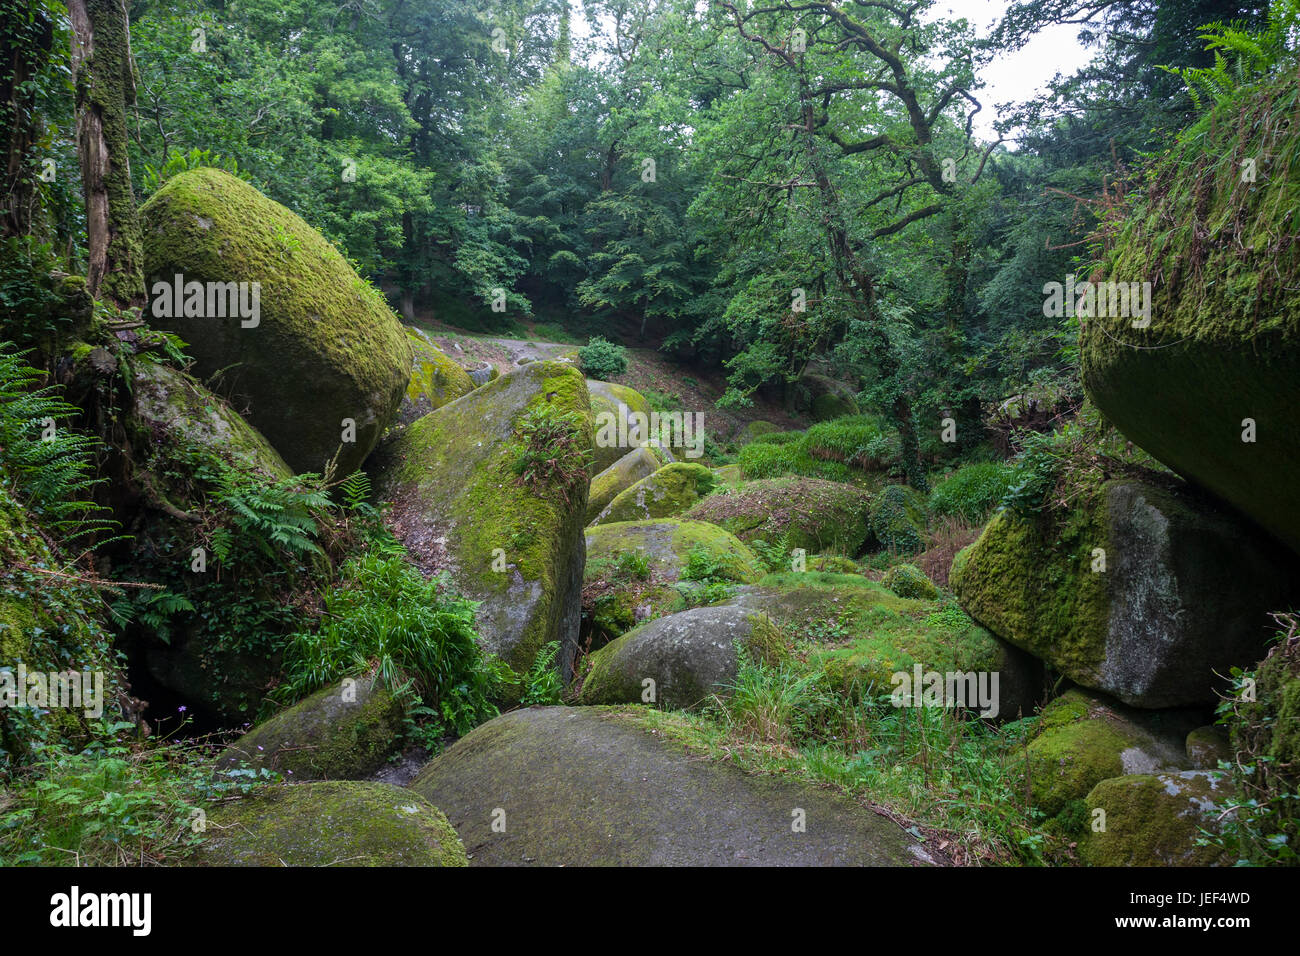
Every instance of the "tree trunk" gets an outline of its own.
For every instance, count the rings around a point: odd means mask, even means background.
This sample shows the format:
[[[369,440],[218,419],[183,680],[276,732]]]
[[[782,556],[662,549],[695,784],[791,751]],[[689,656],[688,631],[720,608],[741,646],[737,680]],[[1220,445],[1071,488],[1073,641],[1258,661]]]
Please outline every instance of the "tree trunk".
[[[39,134],[39,121],[34,111],[36,97],[32,82],[48,60],[53,44],[53,21],[42,9],[28,23],[17,20],[0,24],[0,129],[4,129],[3,146],[5,152],[4,179],[0,186],[6,201],[0,225],[0,236],[28,235],[40,220],[38,212],[40,194],[36,185],[37,169],[30,152]]]
[[[145,299],[142,246],[131,181],[128,154],[127,106],[135,101],[135,79],[129,41],[129,28],[124,0],[69,0],[68,7],[73,30],[72,64],[75,78],[78,145],[86,208],[89,255],[87,282],[91,294],[121,307],[143,306]]]

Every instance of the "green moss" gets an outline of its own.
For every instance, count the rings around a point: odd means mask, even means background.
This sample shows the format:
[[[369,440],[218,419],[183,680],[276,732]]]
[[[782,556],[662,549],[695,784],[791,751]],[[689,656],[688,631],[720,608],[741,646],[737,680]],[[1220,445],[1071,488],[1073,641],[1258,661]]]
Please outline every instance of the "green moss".
[[[801,548],[810,553],[831,549],[851,555],[859,552],[867,536],[867,520],[872,499],[868,493],[850,485],[805,478],[785,478],[749,482],[734,490],[727,489],[704,498],[687,513],[689,519],[710,522],[728,530],[744,541],[762,540],[786,551]]]
[[[191,862],[209,866],[468,866],[464,847],[444,814],[417,794],[406,789],[377,783],[320,782],[277,787],[220,807],[211,814],[205,838]]]
[[[359,466],[398,407],[411,376],[412,352],[405,332],[379,291],[359,277],[333,245],[296,215],[228,173],[204,167],[174,176],[142,206],[146,271],[151,291],[156,281],[171,283],[178,272],[188,282],[260,282],[260,325],[244,329],[236,319],[151,317],[151,321],[184,337],[201,377],[239,366],[223,379],[226,389],[251,407],[249,419],[297,471],[319,471],[341,446],[339,469],[345,475]],[[340,445],[344,418],[356,421],[356,442]]]
[[[1093,548],[1109,550],[1105,509],[1100,498],[1080,501],[1068,517],[1051,513],[1033,521],[1006,510],[995,516],[975,543],[960,553],[954,562],[949,582],[965,610],[996,633],[1043,659],[1050,659],[1061,670],[1079,680],[1098,673],[1105,658],[1109,621],[1109,600],[1106,574],[1091,572]]]
[[[1100,781],[1089,793],[1086,801],[1090,819],[1094,810],[1104,810],[1104,829],[1087,827],[1080,843],[1080,857],[1091,866],[1144,866],[1151,867],[1228,865],[1232,858],[1212,841],[1204,841],[1204,833],[1217,831],[1222,810],[1230,796],[1218,773],[1199,771],[1150,775],[1131,775]]]
[[[924,497],[920,493],[905,485],[892,485],[883,489],[876,497],[872,504],[869,523],[871,534],[877,544],[887,551],[900,554],[915,554],[924,548],[927,522]]]
[[[395,502],[388,519],[424,571],[448,570],[463,593],[482,603],[478,615],[479,631],[489,649],[501,655],[517,673],[525,673],[546,643],[558,639],[571,603],[576,612],[581,526],[586,507],[587,477],[567,486],[556,483],[541,494],[520,482],[514,468],[524,449],[515,427],[529,411],[542,410],[551,417],[572,416],[580,425],[579,444],[591,444],[591,419],[584,379],[571,365],[534,361],[415,421],[383,448],[376,461],[379,495]]]
[[[1082,798],[1100,781],[1121,775],[1124,771],[1121,753],[1134,742],[1105,720],[1080,719],[1060,724],[1041,734],[1030,744],[1027,753],[1033,805],[1049,816],[1059,814],[1070,801]]]
[[[900,596],[907,598],[932,599],[937,597],[939,593],[938,589],[929,579],[921,569],[911,564],[899,564],[891,567],[883,577],[881,584]]]
[[[625,412],[649,416],[652,410],[646,398],[629,386],[594,380],[586,381],[590,396],[590,404],[598,438],[602,438],[601,427],[606,422],[618,422],[620,413],[620,405],[624,406]],[[616,436],[614,442],[599,442],[594,451],[594,472],[599,474],[633,449],[616,444]]]
[[[407,328],[406,335],[415,356],[399,419],[407,423],[469,393],[475,386],[467,371],[415,329]]]
[[[713,490],[716,480],[712,471],[706,467],[692,463],[674,463],[665,466],[620,492],[596,518],[594,523],[606,523],[678,516],[687,511],[699,500]]]
[[[375,773],[401,744],[405,708],[388,691],[373,685],[370,678],[360,677],[352,687],[354,700],[345,700],[342,685],[330,685],[259,724],[231,745],[219,761],[219,766],[267,767],[289,775],[298,780],[325,779],[360,779]]]
[[[1285,70],[1237,94],[1180,136],[1171,149],[1155,163],[1097,269],[1097,281],[1153,282],[1150,328],[1133,328],[1131,318],[1098,316],[1081,322],[1080,357],[1084,385],[1090,399],[1125,435],[1157,459],[1239,508],[1296,550],[1300,550],[1300,512],[1293,479],[1300,464],[1300,420],[1294,413],[1294,384],[1300,377],[1300,300],[1293,292],[1300,273],[1300,246],[1291,240],[1293,210],[1300,205],[1300,184],[1293,173],[1300,158],[1300,128],[1282,118],[1294,114],[1298,94],[1293,75]],[[1242,441],[1243,419],[1255,421],[1257,440]],[[1243,163],[1257,163],[1257,181],[1244,182]]]
[[[587,524],[593,520],[621,493],[639,481],[651,475],[664,464],[659,452],[652,447],[641,447],[633,450],[596,475],[591,481],[586,514]]]

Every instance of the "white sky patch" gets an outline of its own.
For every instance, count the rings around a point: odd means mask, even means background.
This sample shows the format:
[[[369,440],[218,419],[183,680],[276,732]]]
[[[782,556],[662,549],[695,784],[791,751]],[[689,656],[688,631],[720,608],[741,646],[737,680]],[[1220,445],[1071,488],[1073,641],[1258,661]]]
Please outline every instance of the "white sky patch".
[[[1018,50],[1000,54],[977,74],[986,85],[976,94],[984,108],[975,118],[976,137],[988,140],[995,138],[993,124],[999,115],[997,104],[1012,104],[1024,102],[1043,90],[1057,73],[1069,76],[1085,65],[1096,51],[1084,46],[1079,40],[1080,25],[1061,24],[1046,26]],[[966,18],[980,39],[989,37],[1009,4],[1007,0],[938,0],[927,14],[929,20]]]

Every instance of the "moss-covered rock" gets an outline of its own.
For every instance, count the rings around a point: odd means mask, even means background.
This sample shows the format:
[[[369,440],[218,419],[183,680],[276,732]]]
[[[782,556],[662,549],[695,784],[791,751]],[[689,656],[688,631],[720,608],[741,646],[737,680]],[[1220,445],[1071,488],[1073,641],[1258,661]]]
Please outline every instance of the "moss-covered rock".
[[[806,374],[799,380],[796,390],[796,409],[807,414],[816,422],[826,421],[849,415],[858,415],[859,408],[854,398],[853,388],[844,383],[821,374]]]
[[[336,781],[277,786],[217,808],[208,818],[204,839],[190,859],[192,866],[468,866],[463,845],[443,812],[409,789],[384,784]]]
[[[1130,439],[1171,468],[1232,504],[1300,552],[1300,500],[1295,493],[1295,476],[1300,470],[1300,416],[1295,415],[1295,384],[1300,378],[1300,301],[1293,291],[1300,276],[1300,246],[1291,240],[1293,211],[1300,202],[1300,189],[1294,174],[1300,127],[1277,119],[1295,108],[1295,77],[1284,70],[1231,98],[1183,134],[1154,167],[1094,278],[1097,282],[1152,283],[1149,326],[1134,328],[1132,317],[1091,317],[1080,323],[1080,355],[1084,387],[1093,403]],[[1257,169],[1257,180],[1245,184],[1241,168],[1248,159]],[[1243,433],[1253,426],[1253,440],[1243,440]]]
[[[722,529],[707,523],[674,519],[655,520],[594,525],[587,529],[586,541],[587,557],[583,600],[584,610],[599,633],[608,637],[619,636],[641,622],[691,606],[683,591],[689,589],[692,596],[706,585],[682,580],[694,552],[701,567],[709,569],[712,582],[741,584],[757,581],[763,574],[758,558],[740,541]]]
[[[1167,770],[1180,770],[1189,767],[1182,745],[1187,726],[1197,718],[1184,712],[1142,713],[1109,703],[1075,688],[1047,705],[1042,712],[1040,732],[1029,745],[1026,752],[1033,805],[1050,817],[1068,810],[1072,802],[1083,800],[1100,781],[1125,774],[1144,774]]]
[[[993,519],[970,550],[955,561],[950,583],[968,613],[1004,638],[1047,661],[1075,682],[1113,695],[1138,707],[1169,707],[1213,702],[1219,675],[1259,658],[1269,610],[1289,603],[1296,590],[1292,559],[1240,520],[1183,491],[1128,479],[1110,481],[1075,499],[1068,512],[1047,512],[1033,521],[1006,510]]]
[[[612,465],[630,451],[646,442],[651,436],[638,432],[636,415],[650,416],[651,408],[645,397],[629,386],[591,379],[586,382],[590,395],[590,404],[597,436],[593,471],[598,474]],[[627,439],[626,443],[619,441],[620,431]],[[622,429],[618,425],[620,420],[627,423]]]
[[[728,763],[704,761],[645,729],[642,707],[547,707],[515,711],[480,726],[432,761],[410,785],[414,791],[439,805],[473,851],[472,865],[588,866],[593,865],[913,865],[933,860],[902,827],[845,797],[799,781],[745,773]],[[802,809],[809,824],[803,833],[790,826],[794,809]],[[505,827],[493,826],[495,808],[505,811]]]
[[[725,489],[702,500],[686,514],[689,519],[717,524],[745,541],[761,540],[784,550],[803,549],[808,552],[836,551],[851,555],[858,553],[867,537],[867,522],[872,500],[868,492],[850,485],[808,478],[776,478],[749,482],[734,490]]]
[[[134,403],[128,417],[128,424],[138,442],[144,437],[149,447],[169,457],[180,441],[246,469],[253,469],[272,479],[288,477],[292,473],[282,457],[263,436],[225,402],[189,375],[163,364],[138,360],[132,367],[132,387]]]
[[[770,422],[761,420],[755,420],[745,424],[737,434],[735,444],[742,446],[747,444],[760,436],[781,431],[780,427]]]
[[[932,599],[937,597],[939,593],[938,588],[929,579],[921,569],[911,564],[899,564],[889,568],[881,579],[881,584],[901,597],[919,599]]]
[[[1300,792],[1300,642],[1292,638],[1278,641],[1253,671],[1255,683],[1253,700],[1242,700],[1240,692],[1236,695],[1230,727],[1231,751],[1238,764],[1248,765],[1250,771],[1240,779],[1242,797],[1268,802],[1271,819],[1267,823],[1266,835],[1286,835],[1292,848],[1300,841],[1300,801],[1293,796]],[[1245,847],[1242,855],[1253,862],[1260,862],[1253,847]]]
[[[151,293],[161,292],[160,283],[170,286],[179,274],[185,283],[260,283],[258,324],[250,318],[188,315],[165,317],[153,312],[150,323],[179,334],[188,344],[198,374],[206,378],[220,372],[220,391],[229,396],[296,471],[321,471],[337,452],[339,473],[347,474],[360,466],[398,407],[411,376],[412,352],[402,327],[378,290],[360,278],[337,250],[302,219],[237,178],[214,168],[201,168],[174,175],[141,208],[146,276]],[[352,421],[355,441],[344,434]]]
[[[597,524],[678,516],[687,511],[714,489],[716,479],[711,469],[698,464],[678,462],[667,465],[622,491],[602,510],[592,523]]]
[[[566,681],[570,677],[580,618],[584,556],[582,527],[587,503],[588,474],[554,475],[540,491],[526,484],[517,468],[529,450],[520,428],[531,413],[571,428],[577,447],[592,447],[591,422],[585,381],[570,364],[541,361],[522,366],[416,421],[383,444],[372,465],[379,497],[393,503],[385,519],[424,572],[447,571],[463,594],[481,603],[475,618],[484,647],[502,657],[519,674],[525,674],[547,642],[560,642],[559,668]]]
[[[737,673],[740,650],[757,659],[771,662],[778,658],[786,645],[783,635],[764,615],[736,607],[707,607],[688,610],[643,624],[595,652],[588,659],[589,666],[582,679],[579,701],[584,704],[650,703],[667,708],[690,708],[715,695],[726,697]]]
[[[325,779],[361,779],[371,776],[401,745],[405,707],[368,675],[327,686],[254,727],[228,747],[217,760],[218,770],[241,766],[274,769],[300,780]]]
[[[1036,660],[992,635],[954,607],[939,602],[903,599],[859,574],[806,572],[769,574],[754,586],[741,588],[728,604],[766,614],[801,645],[801,654],[826,673],[836,691],[851,697],[891,695],[896,674],[912,675],[918,665],[923,672],[987,674],[986,687],[992,690],[992,675],[997,673],[996,712],[988,716],[1006,720],[1031,712],[1042,691],[1042,669]]]
[[[650,447],[637,447],[594,476],[590,485],[586,518],[588,524],[623,491],[657,471],[664,463],[657,448]]]
[[[1213,725],[1206,725],[1192,730],[1187,736],[1185,742],[1186,755],[1192,769],[1209,770],[1217,770],[1221,761],[1228,761],[1232,759],[1232,749],[1227,736],[1222,729]]]
[[[718,484],[730,486],[736,486],[742,483],[744,479],[739,465],[735,464],[730,464],[713,469]]]
[[[1205,771],[1131,775],[1100,781],[1085,798],[1090,821],[1097,810],[1104,811],[1104,828],[1089,826],[1079,844],[1080,857],[1091,866],[1141,866],[1152,867],[1229,865],[1233,858],[1215,844],[1199,845],[1208,830],[1212,834],[1219,828],[1224,806],[1233,797],[1221,774]]]
[[[420,330],[408,326],[406,334],[414,356],[410,379],[396,417],[397,422],[406,426],[424,415],[472,391],[476,386],[469,373],[436,345]]]
[[[892,553],[910,555],[921,551],[925,544],[927,521],[925,497],[907,485],[890,485],[881,490],[873,501],[869,525],[872,539],[881,548]]]

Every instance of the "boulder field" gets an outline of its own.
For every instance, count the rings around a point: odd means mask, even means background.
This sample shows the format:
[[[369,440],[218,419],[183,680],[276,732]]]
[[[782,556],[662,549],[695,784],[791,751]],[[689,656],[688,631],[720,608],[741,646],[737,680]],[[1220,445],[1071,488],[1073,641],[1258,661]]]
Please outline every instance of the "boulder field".
[[[464,843],[471,865],[560,866],[625,865],[669,866],[674,865],[924,865],[938,862],[915,838],[890,819],[852,801],[814,786],[772,777],[747,775],[729,764],[694,758],[679,746],[648,731],[640,708],[544,707],[511,712],[477,728],[431,762],[410,785],[414,792],[442,809]],[[801,818],[807,823],[802,833],[793,823]]]

